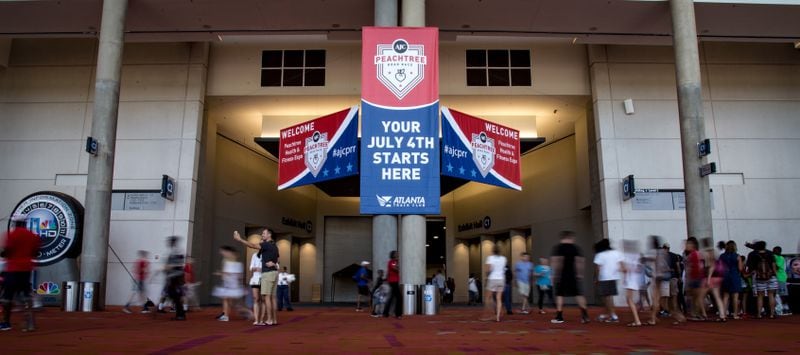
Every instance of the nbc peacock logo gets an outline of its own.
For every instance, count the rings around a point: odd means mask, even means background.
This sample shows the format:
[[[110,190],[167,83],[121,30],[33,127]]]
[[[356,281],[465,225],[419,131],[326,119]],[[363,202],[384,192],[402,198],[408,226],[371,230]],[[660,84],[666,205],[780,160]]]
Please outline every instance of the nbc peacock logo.
[[[47,281],[42,283],[38,286],[38,287],[36,291],[38,295],[56,295],[60,294],[60,289],[59,285],[53,282]]]

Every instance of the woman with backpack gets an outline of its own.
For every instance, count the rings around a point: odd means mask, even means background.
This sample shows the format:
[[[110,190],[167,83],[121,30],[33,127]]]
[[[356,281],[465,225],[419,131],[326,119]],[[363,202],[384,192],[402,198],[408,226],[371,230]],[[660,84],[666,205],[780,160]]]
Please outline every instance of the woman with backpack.
[[[766,242],[762,241],[756,241],[753,245],[754,251],[748,254],[746,266],[746,275],[754,277],[755,281],[753,287],[757,300],[756,318],[763,318],[762,309],[764,305],[763,299],[766,294],[769,302],[768,313],[770,319],[775,319],[775,294],[778,288],[778,284],[776,276],[776,266],[774,256],[772,252],[766,250]]]

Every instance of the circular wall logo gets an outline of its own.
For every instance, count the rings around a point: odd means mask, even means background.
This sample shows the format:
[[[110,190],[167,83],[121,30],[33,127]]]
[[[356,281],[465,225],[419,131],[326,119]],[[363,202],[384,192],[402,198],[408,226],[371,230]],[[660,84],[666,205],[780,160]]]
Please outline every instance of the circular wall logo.
[[[83,213],[83,209],[79,202],[68,195],[56,192],[38,192],[24,198],[15,208],[12,215],[22,214],[27,216],[27,228],[40,237],[41,245],[38,256],[35,261],[37,265],[44,266],[53,264],[67,257],[76,257],[80,255]],[[9,222],[9,230],[12,223]]]

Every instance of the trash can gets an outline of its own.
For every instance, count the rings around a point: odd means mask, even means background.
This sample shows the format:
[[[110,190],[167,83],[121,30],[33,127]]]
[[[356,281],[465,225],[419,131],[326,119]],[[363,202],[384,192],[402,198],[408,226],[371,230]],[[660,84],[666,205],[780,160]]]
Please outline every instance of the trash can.
[[[420,287],[419,285],[407,284],[402,284],[403,311],[403,315],[412,315],[417,314],[419,303],[418,299],[420,295],[419,291]]]
[[[82,312],[91,312],[99,310],[100,294],[101,291],[99,282],[80,282],[80,305],[79,307]]]
[[[434,285],[425,285],[423,293],[423,314],[428,315],[434,315],[438,314],[440,305],[439,302],[438,288]]]
[[[79,303],[79,281],[66,281],[62,283],[62,302],[61,307],[62,311],[69,312],[73,312],[77,311]]]

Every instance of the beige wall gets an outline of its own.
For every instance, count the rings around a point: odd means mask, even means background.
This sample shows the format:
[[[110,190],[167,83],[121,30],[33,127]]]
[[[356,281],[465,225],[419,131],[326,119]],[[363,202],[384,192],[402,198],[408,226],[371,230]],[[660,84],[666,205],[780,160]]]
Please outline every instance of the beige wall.
[[[712,153],[708,159],[717,163],[718,174],[710,176],[713,198],[713,226],[715,240],[736,240],[739,244],[757,238],[766,240],[769,246],[782,245],[785,250],[794,250],[797,244],[796,231],[800,226],[800,205],[795,197],[800,193],[800,170],[795,156],[800,149],[800,54],[789,44],[755,44],[702,42],[700,49],[706,136],[712,140]],[[640,239],[649,234],[662,235],[678,250],[686,236],[684,211],[633,211],[630,202],[621,202],[621,177],[635,174],[637,188],[679,188],[683,187],[674,67],[671,47],[615,46],[594,46],[590,50],[593,98],[603,201],[604,234],[615,242],[623,238]],[[625,115],[621,101],[628,98],[634,99],[635,115]]]
[[[122,263],[109,253],[107,300],[108,304],[122,304],[129,296],[130,278],[122,266],[131,267],[138,249],[149,249],[156,266],[165,252],[164,238],[169,235],[183,236],[185,245],[194,228],[194,194],[197,184],[198,148],[205,91],[205,76],[207,64],[207,47],[203,44],[179,43],[127,44],[124,49],[113,189],[159,189],[162,173],[177,178],[176,201],[167,201],[165,211],[112,211],[109,243],[121,258]],[[0,215],[7,216],[15,204],[25,195],[42,190],[63,191],[83,202],[85,194],[85,178],[88,166],[88,156],[82,149],[91,127],[97,43],[93,40],[63,39],[13,39],[7,68],[0,71],[0,164],[7,168],[0,171]],[[158,297],[160,276],[155,274],[151,281],[151,297]]]

